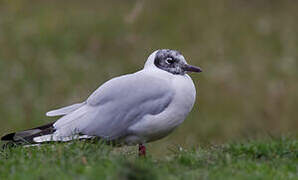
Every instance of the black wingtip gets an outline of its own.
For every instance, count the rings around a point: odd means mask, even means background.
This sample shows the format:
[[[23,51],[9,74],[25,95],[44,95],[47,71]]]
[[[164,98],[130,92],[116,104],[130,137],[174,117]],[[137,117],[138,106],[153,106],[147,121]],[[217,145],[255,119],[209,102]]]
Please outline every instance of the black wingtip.
[[[6,135],[2,137],[1,136],[1,141],[13,141],[15,134],[16,133],[11,133]]]

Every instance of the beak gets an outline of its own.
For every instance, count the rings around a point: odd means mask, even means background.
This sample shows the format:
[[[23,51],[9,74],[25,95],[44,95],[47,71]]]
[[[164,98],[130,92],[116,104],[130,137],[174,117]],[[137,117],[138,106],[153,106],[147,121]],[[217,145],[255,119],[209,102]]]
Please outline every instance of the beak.
[[[202,69],[199,67],[194,66],[186,64],[183,66],[183,70],[189,72],[196,72],[198,73],[202,72]]]

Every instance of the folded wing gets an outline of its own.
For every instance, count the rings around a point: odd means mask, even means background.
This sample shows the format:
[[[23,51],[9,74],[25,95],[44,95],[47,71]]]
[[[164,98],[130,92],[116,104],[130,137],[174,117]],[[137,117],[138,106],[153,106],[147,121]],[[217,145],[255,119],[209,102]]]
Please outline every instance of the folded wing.
[[[53,126],[57,129],[56,136],[69,136],[74,133],[81,133],[86,135],[102,137],[103,138],[112,140],[129,134],[128,129],[130,126],[141,120],[146,115],[153,115],[158,114],[165,110],[172,100],[174,93],[170,83],[162,79],[145,74],[141,72],[112,79],[101,86],[87,99],[86,103],[57,121]]]

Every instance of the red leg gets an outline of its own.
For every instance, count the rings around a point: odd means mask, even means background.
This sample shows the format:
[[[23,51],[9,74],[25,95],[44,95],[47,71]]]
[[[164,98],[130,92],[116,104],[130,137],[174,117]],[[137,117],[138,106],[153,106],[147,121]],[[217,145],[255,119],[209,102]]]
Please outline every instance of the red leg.
[[[139,157],[145,157],[146,155],[146,149],[145,145],[141,144],[139,144]]]

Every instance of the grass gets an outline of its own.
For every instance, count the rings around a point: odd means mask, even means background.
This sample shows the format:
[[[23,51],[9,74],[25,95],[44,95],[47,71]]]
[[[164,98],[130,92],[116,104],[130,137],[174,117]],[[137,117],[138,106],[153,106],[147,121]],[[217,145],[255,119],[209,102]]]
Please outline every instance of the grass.
[[[216,146],[210,145],[203,147],[196,147],[187,150],[180,147],[172,148],[170,154],[157,159],[152,154],[145,158],[138,158],[136,152],[136,148],[131,148],[134,150],[123,151],[122,148],[114,149],[99,143],[76,142],[67,144],[51,144],[38,147],[25,148],[21,147],[14,148],[1,151],[0,162],[0,179],[106,179],[263,179],[298,179],[298,141],[294,138],[284,138],[274,139],[255,140],[251,140],[240,143],[230,143]]]

